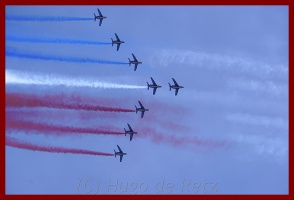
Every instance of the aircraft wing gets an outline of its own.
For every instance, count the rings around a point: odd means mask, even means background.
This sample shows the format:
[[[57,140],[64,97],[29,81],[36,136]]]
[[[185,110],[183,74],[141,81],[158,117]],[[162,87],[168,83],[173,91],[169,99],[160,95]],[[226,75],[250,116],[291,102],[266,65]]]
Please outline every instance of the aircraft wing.
[[[117,41],[121,41],[120,40],[117,34],[115,32],[115,34]]]
[[[138,62],[136,61],[138,61],[133,53],[132,54],[132,55],[134,59],[134,61]]]
[[[102,14],[98,8],[97,8],[99,15],[102,16]]]
[[[128,124],[129,129],[132,133],[133,131],[130,125]]]
[[[138,64],[136,63],[134,67],[134,71],[136,71]]]
[[[134,134],[130,134],[130,141],[132,141],[133,135]]]
[[[156,89],[158,88],[153,88],[153,96],[156,92]]]
[[[178,87],[176,90],[175,88],[175,97],[178,93],[178,89],[179,91]]]
[[[122,161],[123,155],[120,155],[120,163]]]
[[[122,152],[121,148],[117,145],[118,148],[120,152]]]
[[[143,108],[145,107],[142,105],[140,101],[138,101],[142,109]]]
[[[154,78],[150,77],[152,81],[153,85],[157,85],[153,79]]]
[[[141,114],[141,118],[143,118],[145,111],[142,111]]]
[[[175,86],[179,86],[175,80],[176,79],[172,78],[173,82],[174,82]]]
[[[100,19],[99,25],[100,27],[102,23],[102,19]]]
[[[121,43],[117,44],[117,52],[119,50],[120,44]]]

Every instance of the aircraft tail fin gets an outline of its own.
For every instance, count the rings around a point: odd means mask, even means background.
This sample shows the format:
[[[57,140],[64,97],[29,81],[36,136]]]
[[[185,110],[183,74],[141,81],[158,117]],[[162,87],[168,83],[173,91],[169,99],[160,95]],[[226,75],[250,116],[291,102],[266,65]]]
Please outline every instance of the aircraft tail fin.
[[[170,88],[170,92],[171,90],[171,85],[172,84],[168,83]]]
[[[116,156],[116,151],[114,150],[115,158]]]
[[[131,61],[128,57],[129,63],[129,67],[131,65]]]
[[[137,108],[135,104],[136,112],[137,114],[138,109]]]
[[[96,16],[94,12],[94,21],[96,21]]]
[[[112,43],[112,47],[114,43],[114,42],[112,38],[111,37]]]
[[[125,137],[126,135],[126,129],[124,127],[125,133]]]
[[[147,89],[149,90],[149,86],[150,86],[148,82],[147,81],[147,86],[148,88]]]

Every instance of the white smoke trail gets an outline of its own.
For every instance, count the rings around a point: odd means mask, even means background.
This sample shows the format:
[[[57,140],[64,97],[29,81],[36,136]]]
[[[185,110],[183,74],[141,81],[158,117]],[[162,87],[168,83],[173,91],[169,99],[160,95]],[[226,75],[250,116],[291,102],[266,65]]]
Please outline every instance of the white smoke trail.
[[[84,79],[79,78],[77,79],[66,77],[55,75],[54,74],[44,75],[34,73],[22,72],[19,71],[6,69],[5,74],[6,80],[5,78],[5,83],[8,84],[31,85],[39,85],[56,86],[79,87],[90,87],[94,88],[115,89],[142,89],[147,87],[145,86],[131,85],[114,83],[110,82],[106,82],[94,80]]]
[[[238,133],[234,133],[236,134],[229,135],[232,141],[238,142],[238,143],[242,144],[246,144],[250,145],[252,151],[253,149],[257,154],[262,155],[268,155],[273,156],[277,159],[287,160],[288,156],[289,147],[288,146],[288,140],[286,137],[280,138],[282,137],[270,138],[260,135],[250,135]]]
[[[287,97],[288,95],[288,85],[283,83],[277,83],[273,81],[269,80],[267,81],[250,79],[250,80],[238,78],[227,78],[226,80],[226,84],[230,90],[235,89],[254,92],[257,93],[261,93],[264,95],[266,94],[272,96]]]
[[[241,113],[230,113],[225,116],[225,119],[229,121],[238,122],[253,125],[258,125],[270,127],[274,127],[288,130],[288,121],[280,117],[271,117],[254,115]]]
[[[249,58],[237,57],[225,55],[201,52],[187,51],[181,50],[163,49],[158,51],[154,51],[150,59],[150,64],[157,64],[154,66],[161,66],[165,67],[176,64],[196,66],[198,67],[211,69],[214,70],[219,70],[236,71],[244,73],[254,74],[256,76],[263,77],[264,79],[265,76],[280,77],[284,78],[288,76],[288,66],[282,65],[273,65],[265,63]]]

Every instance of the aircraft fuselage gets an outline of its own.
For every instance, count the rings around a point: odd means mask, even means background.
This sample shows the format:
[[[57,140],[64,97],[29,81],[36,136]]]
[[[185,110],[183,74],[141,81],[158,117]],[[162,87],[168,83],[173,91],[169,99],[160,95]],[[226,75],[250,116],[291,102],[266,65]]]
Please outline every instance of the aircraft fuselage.
[[[94,17],[97,19],[103,19],[108,17],[102,16],[98,16]]]
[[[171,86],[171,88],[176,89],[185,88],[182,86]]]
[[[136,61],[131,61],[131,64],[142,64],[142,62]]]
[[[137,132],[129,131],[125,131],[126,134],[137,134]]]
[[[163,87],[161,86],[155,85],[157,86],[153,85],[149,85],[150,88],[158,88]]]
[[[149,111],[149,109],[147,109],[137,108],[137,111],[143,112],[144,111]]]
[[[124,41],[113,41],[114,44],[120,44],[124,43]]]
[[[116,152],[115,154],[120,156],[121,155],[127,155],[127,153],[120,152]]]

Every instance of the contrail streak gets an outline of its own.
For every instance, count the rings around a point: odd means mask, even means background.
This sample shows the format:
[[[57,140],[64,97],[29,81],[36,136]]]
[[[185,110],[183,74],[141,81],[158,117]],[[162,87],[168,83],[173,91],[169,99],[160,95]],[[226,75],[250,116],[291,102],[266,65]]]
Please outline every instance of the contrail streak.
[[[55,95],[39,96],[27,94],[11,93],[6,93],[6,106],[9,107],[42,107],[53,108],[62,109],[79,110],[94,111],[115,112],[135,112],[134,110],[121,108],[117,108],[101,106],[96,105],[82,104],[74,101],[70,102],[64,100],[67,100],[61,96]]]
[[[59,147],[51,146],[44,146],[32,144],[24,141],[19,140],[15,138],[8,136],[6,136],[6,139],[5,144],[8,146],[23,149],[35,151],[40,151],[54,153],[61,153],[80,154],[92,155],[101,156],[112,156],[115,154],[100,152],[92,151],[80,149],[68,148]]]
[[[94,80],[84,79],[77,79],[60,76],[52,74],[50,75],[43,75],[39,74],[22,72],[14,70],[10,70],[6,69],[5,72],[5,78],[6,84],[32,85],[38,85],[57,86],[80,87],[102,88],[105,89],[144,89],[147,87],[145,86],[131,85],[106,82]]]
[[[33,54],[27,53],[14,52],[10,51],[6,51],[6,56],[11,57],[24,58],[29,59],[33,59],[51,61],[67,62],[84,63],[88,63],[107,64],[116,64],[121,65],[130,64],[126,62],[121,62],[104,60],[88,58],[69,57],[56,56],[52,55]]]
[[[106,126],[99,128],[86,128],[80,127],[64,126],[41,123],[32,122],[21,120],[16,120],[12,119],[8,118],[6,118],[6,130],[21,130],[26,132],[27,133],[31,133],[34,131],[38,131],[45,134],[50,133],[56,135],[66,135],[81,134],[108,135],[122,135],[123,133],[124,132],[114,131],[115,127],[107,126]]]
[[[72,17],[58,16],[52,17],[54,16],[6,16],[5,20],[8,21],[37,21],[41,22],[48,21],[46,22],[61,21],[84,21],[93,20],[93,18],[77,17]]]
[[[36,38],[24,37],[10,36],[6,36],[6,41],[20,42],[35,43],[48,43],[65,44],[75,44],[92,45],[107,45],[112,44],[109,42],[102,42],[86,40],[69,39],[45,38]]]

